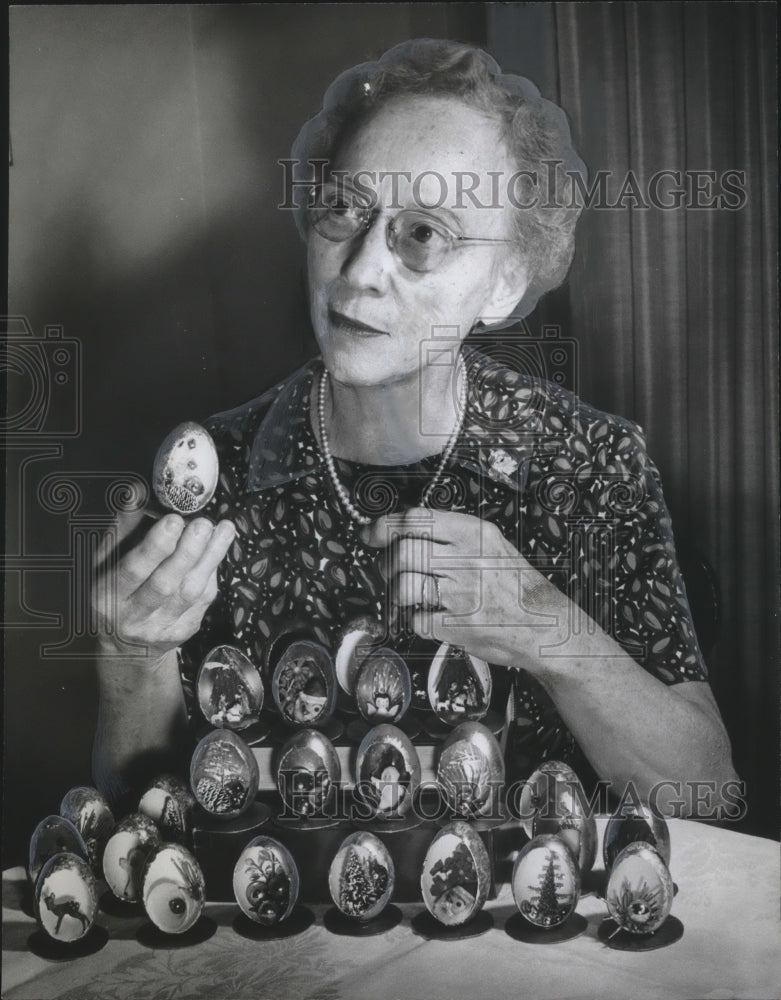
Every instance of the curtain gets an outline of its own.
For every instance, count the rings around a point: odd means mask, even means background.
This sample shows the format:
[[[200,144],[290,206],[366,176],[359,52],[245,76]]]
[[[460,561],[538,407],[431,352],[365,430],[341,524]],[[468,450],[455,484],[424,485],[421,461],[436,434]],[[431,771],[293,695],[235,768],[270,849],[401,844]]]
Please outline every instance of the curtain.
[[[748,785],[748,829],[777,836],[778,739],[777,652],[779,594],[776,225],[775,5],[702,3],[492,4],[489,9],[489,47],[503,69],[532,77],[545,96],[560,103],[569,115],[575,143],[594,177],[600,169],[609,172],[605,205],[593,204],[580,220],[576,258],[566,287],[542,303],[532,322],[564,324],[580,346],[579,393],[592,404],[636,419],[647,433],[650,453],[660,468],[679,546],[694,546],[714,568],[721,592],[721,636],[708,657],[713,689],[731,735],[736,767]],[[647,196],[652,177],[663,170],[677,171],[691,184],[679,208],[657,208]],[[629,195],[614,205],[631,171],[637,179],[642,208]],[[673,174],[658,186],[665,204],[672,203]],[[699,194],[690,188],[698,175]]]

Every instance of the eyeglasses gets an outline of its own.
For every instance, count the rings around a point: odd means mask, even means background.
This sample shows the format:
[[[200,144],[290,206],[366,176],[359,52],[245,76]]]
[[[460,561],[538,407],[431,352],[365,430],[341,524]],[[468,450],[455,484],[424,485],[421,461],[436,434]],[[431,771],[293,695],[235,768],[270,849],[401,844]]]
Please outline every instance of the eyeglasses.
[[[386,232],[387,245],[410,270],[423,273],[434,271],[442,265],[453,251],[468,245],[514,243],[514,240],[460,235],[453,232],[437,217],[419,209],[403,209],[388,221]],[[369,231],[379,214],[378,209],[362,200],[359,194],[344,185],[326,184],[311,187],[307,215],[310,225],[319,235],[334,243],[346,242],[358,235]]]

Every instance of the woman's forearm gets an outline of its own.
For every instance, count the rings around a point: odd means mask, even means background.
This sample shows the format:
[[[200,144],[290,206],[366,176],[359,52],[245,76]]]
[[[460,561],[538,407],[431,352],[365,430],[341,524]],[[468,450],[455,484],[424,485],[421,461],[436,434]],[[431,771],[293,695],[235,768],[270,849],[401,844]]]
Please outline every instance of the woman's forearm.
[[[549,693],[563,719],[599,775],[612,783],[614,791],[621,796],[630,781],[639,796],[647,800],[656,786],[659,806],[683,798],[682,815],[693,815],[697,812],[695,783],[714,783],[713,806],[722,802],[725,783],[738,781],[731,760],[730,744],[708,683],[693,681],[667,686],[642,668],[607,634],[598,632],[578,642],[578,649],[565,656],[553,656],[554,649],[536,656],[536,676]],[[681,795],[670,785],[659,788],[662,782],[681,784]]]
[[[174,648],[158,659],[102,657],[98,662],[97,673],[99,694],[98,717],[93,753],[93,777],[96,785],[109,800],[115,803],[141,791],[140,785],[161,772],[177,768],[187,759],[189,748],[186,712],[178,669],[177,654]]]

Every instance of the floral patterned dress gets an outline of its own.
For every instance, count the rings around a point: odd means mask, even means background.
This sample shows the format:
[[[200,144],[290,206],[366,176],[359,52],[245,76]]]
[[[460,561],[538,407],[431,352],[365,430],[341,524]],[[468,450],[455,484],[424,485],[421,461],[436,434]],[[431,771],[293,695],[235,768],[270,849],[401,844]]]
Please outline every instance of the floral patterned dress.
[[[492,521],[531,564],[567,595],[585,614],[571,623],[572,637],[596,623],[611,635],[640,665],[667,685],[707,677],[696,639],[657,471],[647,455],[642,431],[630,421],[595,410],[558,385],[518,373],[476,352],[469,352],[467,409],[460,435],[429,506],[469,514]],[[182,680],[189,697],[200,660],[211,647],[224,641],[237,646],[261,668],[278,637],[303,629],[332,650],[343,627],[366,613],[383,620],[387,596],[377,549],[364,546],[358,529],[339,504],[310,422],[310,404],[323,364],[316,359],[258,399],[207,422],[220,454],[220,485],[206,513],[217,519],[232,518],[238,532],[220,572],[220,596],[205,617],[201,632],[182,649]],[[508,762],[513,776],[524,777],[545,758],[562,759],[582,768],[586,762],[543,687],[521,669],[494,668],[493,706],[508,718]],[[372,517],[418,505],[441,459],[438,454],[409,465],[390,468],[336,460],[337,474],[360,510]],[[417,639],[402,623],[386,640],[408,661],[416,687],[425,689],[425,674],[439,643]]]

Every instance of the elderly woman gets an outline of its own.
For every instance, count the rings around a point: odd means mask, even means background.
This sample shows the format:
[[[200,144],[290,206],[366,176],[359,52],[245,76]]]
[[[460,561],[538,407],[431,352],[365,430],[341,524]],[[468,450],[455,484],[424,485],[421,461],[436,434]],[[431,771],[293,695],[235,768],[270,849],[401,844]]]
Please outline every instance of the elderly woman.
[[[578,209],[572,177],[584,168],[572,149],[566,119],[525,80],[504,75],[485,53],[455,43],[425,40],[405,44],[341,76],[327,92],[322,112],[301,131],[292,159],[314,184],[294,183],[306,245],[311,318],[321,356],[262,397],[208,422],[220,452],[221,482],[206,517],[165,516],[119,561],[113,608],[107,613],[99,668],[100,714],[95,750],[96,781],[116,795],[187,744],[185,690],[202,653],[218,640],[231,642],[261,663],[268,644],[302,621],[326,645],[359,613],[402,623],[385,641],[414,634],[433,646],[446,641],[491,664],[496,678],[513,676],[508,742],[520,775],[548,756],[586,762],[619,792],[627,781],[645,798],[659,782],[713,781],[718,787],[734,778],[727,736],[710,690],[675,557],[668,513],[638,426],[597,411],[557,385],[515,371],[473,349],[468,335],[529,311],[541,294],[562,282],[571,260]],[[146,658],[123,659],[116,637],[144,644]],[[137,526],[130,517],[120,527],[125,535]]]

